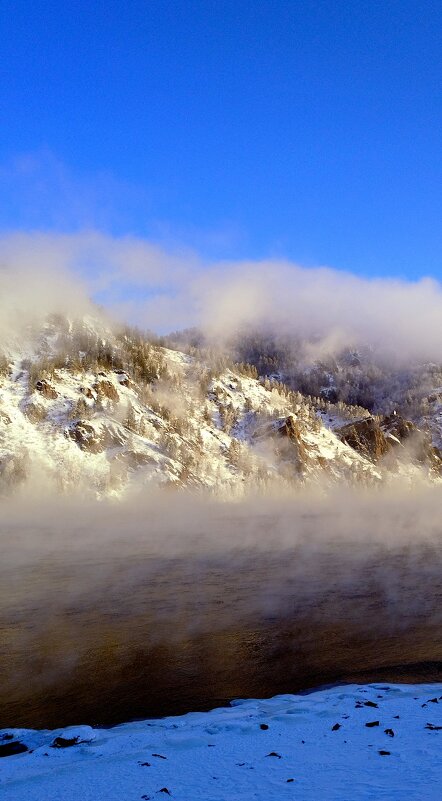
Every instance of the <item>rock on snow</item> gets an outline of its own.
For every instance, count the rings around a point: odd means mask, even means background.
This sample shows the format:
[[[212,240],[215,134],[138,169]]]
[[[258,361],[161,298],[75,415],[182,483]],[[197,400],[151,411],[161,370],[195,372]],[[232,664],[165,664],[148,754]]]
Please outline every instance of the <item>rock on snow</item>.
[[[372,684],[342,686],[301,695],[284,695],[265,700],[237,700],[231,706],[202,713],[125,724],[107,730],[83,726],[52,731],[11,730],[0,732],[0,744],[8,746],[10,755],[0,761],[0,795],[3,801],[148,801],[168,796],[179,801],[264,801],[294,799],[305,801],[367,801],[374,798],[394,801],[440,801],[440,787],[442,720],[442,685],[404,685]],[[11,744],[19,742],[28,749],[25,753],[11,748]],[[379,725],[367,725],[373,722],[373,707]]]

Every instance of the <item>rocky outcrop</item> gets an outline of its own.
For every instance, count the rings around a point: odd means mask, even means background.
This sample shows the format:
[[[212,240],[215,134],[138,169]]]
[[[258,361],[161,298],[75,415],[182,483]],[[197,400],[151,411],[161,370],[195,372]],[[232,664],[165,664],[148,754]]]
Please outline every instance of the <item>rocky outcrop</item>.
[[[390,414],[383,418],[380,424],[382,430],[388,438],[396,438],[401,442],[405,440],[417,431],[418,431],[417,427],[410,421],[405,419],[400,415],[396,414]]]
[[[80,391],[83,396],[91,400],[96,400],[96,392],[90,387],[85,386],[87,387],[82,386],[84,387],[80,387]]]
[[[305,472],[309,458],[308,450],[301,435],[302,429],[300,424],[293,415],[288,415],[277,428],[277,432],[278,436],[289,442],[291,446],[292,453],[287,455],[295,460],[294,461],[297,473],[301,475]]]
[[[442,454],[432,443],[430,433],[418,428],[410,421],[397,414],[393,414],[379,418],[369,417],[349,423],[336,431],[341,440],[365,457],[376,463],[387,454],[391,453],[395,458],[403,458],[407,461],[420,463],[427,466],[438,473],[442,473]]]
[[[302,426],[293,414],[286,417],[264,425],[256,429],[253,435],[253,440],[258,441],[272,437],[276,437],[282,440],[277,449],[278,456],[286,462],[290,462],[295,465],[297,473],[303,474],[309,458],[308,449],[302,437]]]
[[[98,398],[107,398],[112,401],[118,403],[120,399],[119,395],[117,390],[110,380],[100,380],[93,385],[93,388],[97,394]]]
[[[352,422],[340,428],[335,432],[340,438],[344,442],[363,456],[374,462],[379,461],[389,450],[391,446],[376,419],[372,417],[366,417]]]
[[[105,448],[105,443],[102,436],[98,433],[92,425],[84,421],[81,420],[76,422],[65,431],[65,436],[71,439],[84,451],[95,454],[102,452]]]
[[[41,404],[30,401],[22,405],[22,409],[26,417],[33,423],[39,423],[44,421],[47,417],[47,409]]]
[[[283,420],[278,422],[277,428],[276,430],[278,435],[282,437],[286,437],[291,440],[295,442],[299,442],[301,435],[301,427],[299,423],[293,415],[289,415]]]
[[[393,447],[394,445],[394,440],[399,440],[401,444],[407,451],[412,459],[419,463],[427,465],[440,475],[442,472],[442,455],[439,449],[433,445],[430,432],[426,430],[420,429],[411,422],[396,414],[385,416],[382,422],[382,428],[386,433],[389,438],[393,438]]]
[[[54,388],[47,380],[43,379],[39,380],[35,383],[35,389],[42,394],[44,398],[51,399],[55,399],[59,396]]]

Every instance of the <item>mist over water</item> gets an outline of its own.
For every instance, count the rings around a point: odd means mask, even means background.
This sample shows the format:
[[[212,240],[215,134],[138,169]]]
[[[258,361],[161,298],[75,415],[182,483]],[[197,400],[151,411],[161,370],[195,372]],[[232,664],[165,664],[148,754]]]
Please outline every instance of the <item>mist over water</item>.
[[[51,727],[73,723],[113,723],[129,719],[211,707],[239,696],[267,696],[345,680],[442,678],[442,566],[439,488],[397,487],[381,490],[336,489],[332,494],[314,492],[220,502],[206,497],[162,491],[113,502],[87,503],[79,499],[18,499],[3,503],[0,527],[0,663],[2,667],[0,718],[3,726]]]
[[[2,499],[0,522],[0,726],[52,727],[72,723],[113,723],[130,719],[212,707],[239,696],[266,696],[338,681],[376,679],[442,679],[442,578],[440,488],[389,483],[385,489],[291,490],[291,493],[221,501],[202,496],[168,491],[128,493],[123,500],[92,502],[83,496],[55,497],[30,481],[14,500]],[[116,239],[92,233],[78,236],[14,235],[0,241],[0,342],[6,353],[21,353],[22,341],[53,311],[74,317],[97,312],[88,295],[105,294],[108,307],[130,322],[148,321],[149,327],[198,325],[221,346],[244,326],[260,326],[314,342],[310,360],[348,345],[371,344],[406,364],[408,359],[440,359],[442,293],[439,283],[368,280],[329,270],[310,270],[279,262],[204,265],[194,258],[172,257],[140,240]],[[141,306],[115,309],[111,299],[123,285],[143,300]]]

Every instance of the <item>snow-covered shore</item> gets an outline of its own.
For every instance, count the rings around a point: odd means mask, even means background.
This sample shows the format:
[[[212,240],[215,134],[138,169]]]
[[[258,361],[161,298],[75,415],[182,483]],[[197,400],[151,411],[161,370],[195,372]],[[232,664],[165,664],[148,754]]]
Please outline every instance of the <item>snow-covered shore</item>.
[[[373,684],[342,686],[301,695],[285,695],[263,700],[236,701],[228,708],[121,725],[110,729],[94,729],[84,726],[48,731],[0,730],[0,784],[1,801],[144,801],[170,797],[179,801],[231,801],[301,799],[305,801],[360,801],[368,799],[387,799],[391,801],[438,801],[441,797],[442,684],[408,685]],[[18,742],[29,750],[6,756],[10,752],[19,750]]]

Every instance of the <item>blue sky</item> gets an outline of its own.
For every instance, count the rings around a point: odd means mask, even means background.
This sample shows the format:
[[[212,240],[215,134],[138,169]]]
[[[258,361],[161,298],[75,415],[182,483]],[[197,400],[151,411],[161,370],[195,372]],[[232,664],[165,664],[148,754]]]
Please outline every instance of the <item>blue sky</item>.
[[[306,265],[327,265],[367,276],[442,277],[442,4],[426,0],[397,2],[250,0],[93,0],[1,0],[1,45],[0,230],[74,231],[92,227],[113,234],[133,234],[171,247],[186,245],[208,259],[285,257]]]

